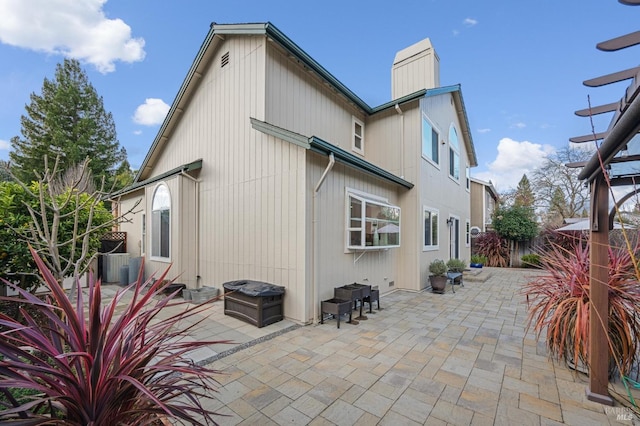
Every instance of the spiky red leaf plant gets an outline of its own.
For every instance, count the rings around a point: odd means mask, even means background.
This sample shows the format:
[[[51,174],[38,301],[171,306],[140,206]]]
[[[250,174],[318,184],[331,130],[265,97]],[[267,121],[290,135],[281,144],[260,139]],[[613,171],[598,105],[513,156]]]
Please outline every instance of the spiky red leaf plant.
[[[24,323],[0,313],[0,387],[7,397],[0,408],[0,423],[23,425],[55,424],[74,425],[150,425],[160,416],[193,425],[214,424],[214,412],[206,407],[206,401],[211,398],[217,386],[214,376],[217,371],[196,364],[187,356],[190,351],[219,342],[191,341],[186,337],[203,319],[186,326],[185,320],[201,312],[206,306],[171,301],[175,294],[162,295],[167,283],[162,284],[167,271],[157,280],[144,282],[140,273],[136,282],[118,292],[112,300],[102,306],[101,285],[99,281],[89,283],[87,307],[81,289],[77,288],[77,300],[74,304],[36,253],[31,251],[51,295],[43,300],[8,283],[4,283],[18,291]],[[18,401],[8,395],[7,388],[29,389],[38,393],[29,399]],[[159,315],[164,308],[185,304],[165,319]],[[128,292],[133,297],[127,303],[122,297]],[[37,322],[33,311],[46,320]],[[116,307],[125,309],[120,314],[116,314]]]
[[[541,261],[544,272],[526,284],[523,289],[529,307],[528,326],[534,329],[538,338],[545,332],[547,345],[551,357],[570,363],[588,365],[589,345],[590,288],[589,275],[589,244],[577,240],[572,250],[552,243],[548,249],[541,253]],[[609,300],[608,341],[611,372],[616,368],[623,374],[627,374],[637,362],[636,344],[640,341],[640,286],[637,279],[631,253],[627,249],[609,247],[608,286]],[[632,251],[638,254],[638,246]]]

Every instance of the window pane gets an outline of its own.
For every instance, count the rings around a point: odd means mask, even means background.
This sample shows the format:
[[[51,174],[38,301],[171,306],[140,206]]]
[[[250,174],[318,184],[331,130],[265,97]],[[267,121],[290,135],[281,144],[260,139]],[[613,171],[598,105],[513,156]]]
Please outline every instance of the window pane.
[[[438,244],[438,214],[433,212],[431,220],[432,224],[431,228],[432,232],[432,245],[437,246]]]
[[[434,130],[432,130],[432,140],[431,144],[432,152],[432,157],[431,157],[434,162],[439,164],[439,137],[438,133]]]
[[[164,185],[159,185],[155,190],[152,203],[153,211],[152,209],[151,240],[151,255],[157,257],[170,258],[170,194],[168,188]]]
[[[356,198],[350,197],[350,218],[352,219],[356,219],[360,221],[362,218],[362,201]]]
[[[424,246],[428,246],[432,245],[432,231],[431,216],[431,212],[427,211],[424,211]]]
[[[352,246],[362,246],[362,232],[360,231],[350,231],[349,234],[350,238],[349,239],[349,245]]]
[[[457,151],[459,151],[459,143],[458,139],[457,132],[453,124],[450,128],[449,137],[449,142],[452,147]]]
[[[362,148],[362,144],[361,139],[359,136],[355,136],[354,139],[354,144],[355,148],[360,149]]]

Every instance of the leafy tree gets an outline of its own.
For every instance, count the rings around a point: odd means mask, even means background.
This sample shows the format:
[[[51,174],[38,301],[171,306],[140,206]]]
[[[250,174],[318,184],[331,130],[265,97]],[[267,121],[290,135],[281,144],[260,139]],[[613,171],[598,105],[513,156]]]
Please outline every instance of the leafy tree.
[[[545,221],[556,221],[560,218],[560,223],[567,218],[585,216],[588,210],[588,205],[590,197],[588,188],[578,178],[581,168],[577,167],[569,168],[566,164],[587,161],[593,153],[584,149],[567,147],[546,158],[545,162],[537,169],[533,173],[531,181],[538,203],[538,207],[542,210]],[[561,195],[564,201],[560,201]],[[553,225],[551,222],[546,224]]]
[[[518,242],[527,241],[538,235],[538,225],[535,219],[533,209],[520,204],[515,204],[512,206],[506,206],[502,205],[496,208],[493,215],[493,227],[500,237],[504,238],[509,241],[510,248],[509,253],[518,252]],[[512,265],[512,260],[515,256],[511,256],[510,265]]]
[[[43,159],[47,154],[52,158],[59,156],[59,170],[66,170],[72,166],[81,163],[87,158],[91,158],[90,167],[97,186],[102,176],[106,176],[107,186],[114,181],[114,169],[126,156],[117,139],[115,125],[111,114],[105,111],[102,99],[91,84],[77,60],[65,59],[63,63],[57,65],[54,80],[44,79],[41,95],[31,94],[29,103],[26,107],[26,114],[21,117],[21,137],[15,136],[10,140],[13,150],[10,155],[12,173],[23,182],[38,181],[37,172],[43,173],[44,169]]]
[[[0,230],[0,275],[19,284],[22,288],[33,289],[40,281],[36,266],[30,255],[29,246],[33,247],[41,256],[60,284],[66,276],[81,276],[88,268],[92,260],[97,254],[100,244],[100,237],[122,218],[114,218],[110,211],[104,206],[101,190],[87,191],[94,183],[89,174],[88,160],[77,167],[80,171],[73,167],[64,174],[57,172],[57,164],[50,170],[45,158],[45,174],[36,181],[27,185],[21,181],[0,183],[0,216],[2,220]]]

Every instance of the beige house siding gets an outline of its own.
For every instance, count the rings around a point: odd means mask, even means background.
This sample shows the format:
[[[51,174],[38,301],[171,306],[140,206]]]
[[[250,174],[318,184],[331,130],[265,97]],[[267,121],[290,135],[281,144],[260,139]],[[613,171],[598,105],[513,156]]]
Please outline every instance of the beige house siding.
[[[329,161],[327,157],[309,152],[307,166],[307,210],[311,216],[315,213],[316,230],[314,232],[314,218],[309,217],[307,223],[307,235],[314,235],[315,242],[310,237],[307,245],[310,255],[310,262],[315,262],[314,269],[309,278],[317,287],[317,300],[310,303],[316,303],[333,297],[333,291],[335,287],[355,282],[377,285],[382,293],[404,286],[398,280],[397,272],[400,248],[391,248],[387,250],[351,251],[346,248],[347,202],[346,188],[353,189],[377,196],[387,198],[390,204],[399,205],[399,193],[406,190],[337,162],[329,173],[314,200],[314,188],[325,170]],[[405,228],[405,213],[401,210],[401,246],[405,244],[404,239],[410,228]],[[392,281],[394,286],[390,287]]]
[[[418,99],[419,93],[397,109],[390,107],[369,116],[370,109],[275,31],[251,36],[260,30],[260,24],[217,26],[222,34],[210,33],[180,92],[172,108],[169,120],[162,127],[138,179],[152,179],[145,188],[124,197],[123,207],[144,196],[141,207],[146,213],[147,228],[146,257],[151,258],[151,200],[157,184],[165,182],[171,193],[171,274],[190,287],[209,286],[220,287],[227,281],[247,278],[285,286],[284,316],[304,324],[318,319],[320,301],[333,297],[333,288],[355,281],[378,286],[383,294],[397,288],[420,290],[427,285],[427,265],[434,257],[448,259],[449,248],[445,222],[451,213],[461,220],[461,257],[468,258],[463,225],[469,218],[469,194],[465,187],[466,146],[454,101],[453,86]],[[401,209],[401,242],[398,248],[352,251],[346,248],[347,188],[384,198]],[[421,111],[425,111],[446,142],[451,122],[459,129],[461,174],[459,184],[448,178],[448,145],[440,145],[441,167],[435,168],[421,157],[422,135]],[[440,209],[440,250],[423,252],[423,205]],[[364,123],[364,154],[353,151],[353,117]],[[423,82],[415,80],[423,65],[415,61],[402,72],[408,87],[424,88]],[[343,149],[334,153],[338,159],[316,194],[315,189],[329,163],[327,143]],[[141,238],[141,213],[133,223],[121,226],[138,242]],[[147,259],[147,274],[165,268],[169,262]],[[434,51],[426,63],[433,71],[428,78],[438,81],[437,58]],[[179,167],[202,160],[189,176],[178,173]],[[130,253],[140,254],[139,246],[130,246]],[[228,54],[228,63],[222,65],[221,59]],[[170,172],[175,174],[156,181]]]
[[[483,185],[472,180],[471,183],[471,226],[480,228],[483,232],[485,229],[485,223],[484,219],[485,209],[484,202],[485,204],[485,189]]]
[[[312,73],[302,68],[299,64],[283,54],[281,50],[272,44],[268,44],[268,58],[266,72],[266,104],[265,121],[276,126],[310,137],[315,136],[352,153],[352,116],[356,116],[360,120],[365,121],[365,115],[357,108],[346,102],[345,98],[337,94]],[[368,131],[365,124],[365,144]],[[365,145],[365,156],[367,155],[367,149]]]
[[[447,94],[426,97],[421,102],[421,109],[427,116],[432,125],[438,130],[440,139],[439,166],[436,166],[421,156],[421,135],[416,149],[420,154],[420,222],[418,229],[423,239],[424,226],[422,216],[422,205],[439,210],[439,244],[437,250],[423,251],[423,241],[420,242],[420,283],[425,287],[428,280],[428,265],[437,258],[447,261],[450,257],[450,232],[445,221],[451,216],[455,216],[460,220],[459,239],[460,258],[468,262],[470,258],[470,247],[466,245],[466,221],[470,219],[470,193],[466,190],[465,169],[468,163],[468,156],[465,145],[458,116],[455,112],[452,95]],[[449,130],[452,123],[456,127],[460,146],[460,177],[458,181],[453,180],[449,175]]]

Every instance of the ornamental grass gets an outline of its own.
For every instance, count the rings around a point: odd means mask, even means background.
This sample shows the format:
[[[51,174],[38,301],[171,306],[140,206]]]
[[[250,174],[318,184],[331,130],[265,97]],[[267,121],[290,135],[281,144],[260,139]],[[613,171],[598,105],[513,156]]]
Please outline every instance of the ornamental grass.
[[[100,281],[89,280],[87,302],[76,278],[77,300],[73,302],[35,252],[31,251],[49,292],[44,300],[5,281],[5,285],[20,293],[15,299],[21,304],[21,321],[0,312],[0,423],[22,425],[59,424],[70,425],[150,425],[162,417],[184,424],[196,425],[215,424],[215,413],[206,406],[207,400],[213,397],[218,384],[215,379],[217,371],[195,364],[188,356],[191,351],[220,342],[194,341],[188,339],[189,332],[203,321],[192,318],[207,307],[172,301],[175,294],[164,295],[166,270],[159,279],[144,281],[140,273],[137,281],[119,291],[113,299],[103,305]],[[159,315],[163,308],[184,304],[184,309],[168,317]],[[122,299],[127,292],[131,297],[130,302]],[[189,317],[195,322],[187,324]]]
[[[588,367],[589,353],[590,277],[589,249],[590,244],[578,239],[571,249],[552,243],[550,247],[541,253],[540,262],[544,272],[525,285],[523,290],[529,307],[528,327],[532,327],[539,339],[544,333],[550,356],[576,366],[581,364]],[[609,304],[608,339],[610,366],[610,374],[616,369],[623,375],[628,374],[638,362],[636,346],[640,340],[640,289],[634,260],[640,248],[636,245],[634,249],[609,247],[608,282]]]

